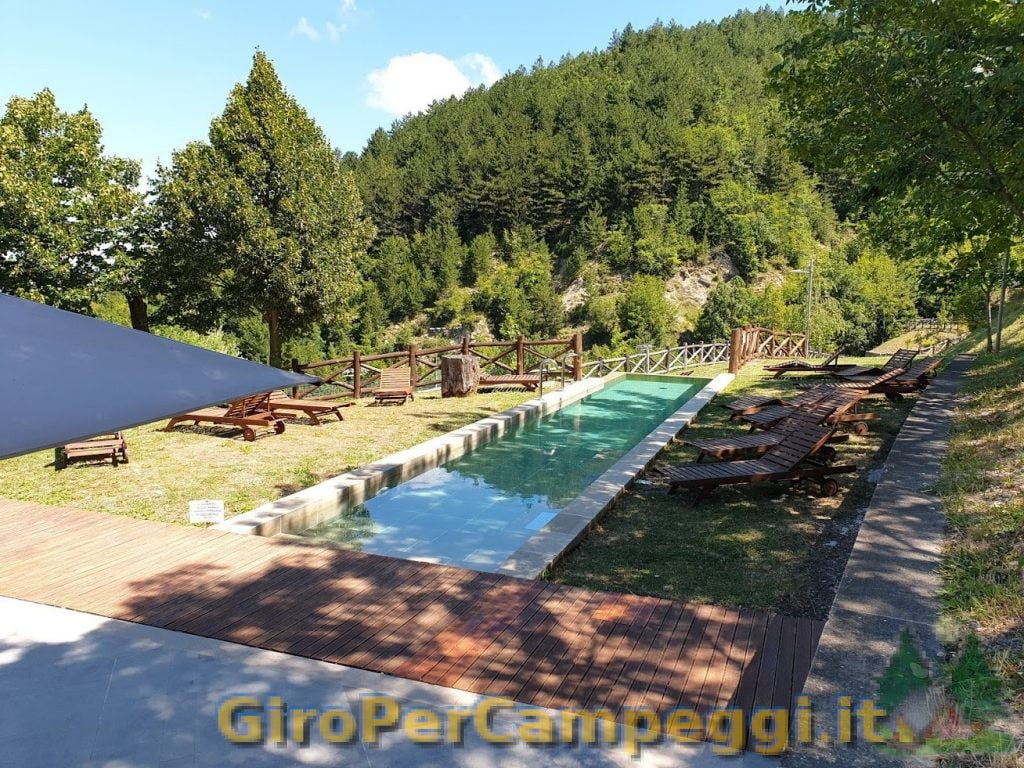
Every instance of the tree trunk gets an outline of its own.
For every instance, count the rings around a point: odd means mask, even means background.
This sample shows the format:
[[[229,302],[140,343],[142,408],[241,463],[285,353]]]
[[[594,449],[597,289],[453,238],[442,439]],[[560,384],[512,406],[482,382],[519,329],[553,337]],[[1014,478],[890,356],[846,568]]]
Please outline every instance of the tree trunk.
[[[268,364],[274,367],[281,368],[283,363],[282,356],[282,347],[280,327],[280,319],[279,310],[275,309],[271,309],[266,312],[266,320],[268,328],[269,342],[269,349]]]
[[[995,352],[998,353],[1001,351],[1001,342],[1004,320],[1004,312],[1007,288],[1007,275],[1009,264],[1010,249],[1007,245],[1002,264],[1001,284],[996,331]]]
[[[986,286],[984,291],[985,299],[986,327],[986,350],[990,352],[993,351],[993,322],[991,296],[991,286]]]
[[[150,332],[150,325],[148,315],[148,308],[145,299],[141,295],[133,294],[127,294],[126,297],[129,310],[131,324],[132,328],[141,331]]]
[[[441,389],[442,397],[461,397],[473,394],[477,391],[480,377],[480,361],[478,357],[473,355],[451,355],[442,357],[441,362]]]

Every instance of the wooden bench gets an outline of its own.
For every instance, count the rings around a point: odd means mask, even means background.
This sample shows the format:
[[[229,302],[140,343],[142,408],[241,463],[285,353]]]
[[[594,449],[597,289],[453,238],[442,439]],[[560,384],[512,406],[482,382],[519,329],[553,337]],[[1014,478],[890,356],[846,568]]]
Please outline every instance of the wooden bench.
[[[93,459],[110,459],[115,467],[120,463],[128,463],[127,443],[122,432],[117,432],[111,435],[99,436],[88,440],[70,443],[57,449],[55,459],[55,470],[64,469],[71,461]]]

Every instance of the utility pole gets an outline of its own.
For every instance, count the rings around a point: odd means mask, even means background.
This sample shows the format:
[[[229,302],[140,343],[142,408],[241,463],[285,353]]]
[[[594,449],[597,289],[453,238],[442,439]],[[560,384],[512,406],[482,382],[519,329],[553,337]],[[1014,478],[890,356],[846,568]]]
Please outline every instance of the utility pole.
[[[800,269],[790,270],[791,274],[807,274],[807,291],[805,312],[806,312],[805,328],[804,355],[807,358],[810,354],[810,339],[812,316],[814,261],[813,256],[811,256],[807,269]]]
[[[807,288],[806,311],[806,332],[804,348],[805,357],[810,355],[810,340],[812,311],[813,289],[814,261],[813,256],[811,256],[807,272]]]

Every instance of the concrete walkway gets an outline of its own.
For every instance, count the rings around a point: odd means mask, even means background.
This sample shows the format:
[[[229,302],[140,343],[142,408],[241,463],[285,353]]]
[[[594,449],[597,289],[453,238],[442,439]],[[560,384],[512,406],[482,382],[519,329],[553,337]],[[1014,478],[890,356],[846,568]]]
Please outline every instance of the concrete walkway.
[[[769,768],[778,762],[749,753],[735,758],[715,757],[707,744],[645,747],[640,761],[629,758],[620,746],[570,747],[496,746],[485,742],[468,727],[465,746],[423,746],[414,744],[400,731],[385,734],[379,747],[326,744],[316,732],[309,747],[241,746],[229,743],[217,729],[217,709],[228,696],[281,696],[290,707],[358,710],[363,694],[380,693],[441,713],[448,707],[470,706],[481,699],[474,694],[319,661],[13,599],[0,597],[0,768],[182,768],[189,766],[264,768],[303,766],[457,766],[522,768],[540,766],[636,766],[692,768]],[[497,713],[493,730],[508,733],[523,719],[512,713]]]
[[[917,401],[894,442],[864,520],[819,644],[804,692],[811,696],[815,714],[815,731],[835,733],[836,696],[849,695],[855,700],[878,695],[878,681],[896,650],[903,627],[910,628],[925,659],[936,662],[942,659],[942,643],[937,631],[938,611],[936,597],[942,584],[938,572],[944,538],[945,519],[941,503],[932,490],[938,481],[959,390],[972,359],[961,355],[949,365]],[[801,749],[788,754],[783,764],[796,768],[821,765],[890,765],[876,747],[863,744],[851,747]]]

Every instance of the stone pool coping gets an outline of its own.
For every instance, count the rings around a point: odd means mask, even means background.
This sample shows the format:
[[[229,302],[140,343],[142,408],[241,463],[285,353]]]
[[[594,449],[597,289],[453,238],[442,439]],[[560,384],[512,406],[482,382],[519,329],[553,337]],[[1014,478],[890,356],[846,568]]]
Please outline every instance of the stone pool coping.
[[[337,514],[339,506],[357,505],[372,497],[385,487],[404,481],[443,464],[532,421],[557,411],[604,387],[608,379],[597,378],[568,383],[564,389],[554,391],[440,436],[387,456],[374,462],[261,506],[220,523],[214,528],[235,533],[268,536],[297,533],[312,527]]]
[[[525,579],[535,579],[581,540],[594,522],[602,516],[646,469],[661,451],[684,429],[688,427],[699,411],[734,380],[734,374],[724,373],[716,376],[621,458],[509,557],[494,572]],[[625,375],[620,373],[605,378],[609,382]]]

